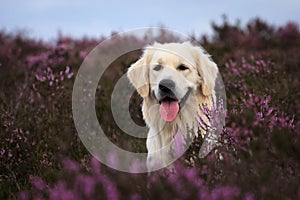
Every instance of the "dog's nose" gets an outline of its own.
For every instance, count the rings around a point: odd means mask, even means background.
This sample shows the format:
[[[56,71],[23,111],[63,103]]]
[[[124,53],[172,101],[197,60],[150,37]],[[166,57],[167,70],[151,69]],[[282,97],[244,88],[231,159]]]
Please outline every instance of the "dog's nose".
[[[164,93],[173,93],[173,92],[175,89],[175,82],[169,79],[162,79],[164,80],[160,81],[159,86],[159,90]]]

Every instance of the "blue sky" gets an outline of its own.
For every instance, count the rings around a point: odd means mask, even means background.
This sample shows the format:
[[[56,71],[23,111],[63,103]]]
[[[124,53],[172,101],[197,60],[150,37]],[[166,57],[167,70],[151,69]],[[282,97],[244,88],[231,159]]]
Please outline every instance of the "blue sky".
[[[133,0],[124,1],[110,0],[106,1],[100,0],[85,1],[81,0],[15,0],[11,0],[7,1],[1,0],[0,13],[0,28],[10,32],[18,30],[26,30],[29,36],[48,40],[55,39],[60,31],[64,35],[70,35],[74,37],[90,36],[91,37],[107,36],[113,31],[127,31],[138,28],[152,26],[157,26],[162,24],[168,28],[187,34],[194,33],[198,34],[211,33],[211,22],[214,21],[220,24],[222,14],[226,14],[230,22],[235,22],[236,19],[240,19],[243,24],[255,17],[260,17],[272,24],[277,25],[281,25],[288,21],[300,22],[300,0],[253,0],[249,1],[237,0],[214,0],[204,1],[188,0],[175,2],[170,0]]]

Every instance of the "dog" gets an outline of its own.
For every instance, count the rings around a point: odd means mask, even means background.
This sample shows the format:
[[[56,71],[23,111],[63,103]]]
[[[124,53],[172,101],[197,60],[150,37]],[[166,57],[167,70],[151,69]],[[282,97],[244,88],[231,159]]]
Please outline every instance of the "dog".
[[[150,172],[168,166],[185,152],[188,146],[187,138],[193,138],[199,129],[197,121],[200,115],[208,124],[208,119],[199,109],[204,106],[212,110],[215,99],[215,92],[214,88],[218,72],[218,68],[216,64],[202,48],[193,45],[189,42],[181,43],[166,43],[164,44],[158,43],[145,47],[143,54],[137,61],[130,66],[127,72],[128,78],[139,94],[143,99],[142,110],[143,118],[149,129],[146,142],[146,146],[148,151],[147,158],[147,167]],[[202,129],[201,136],[203,137],[206,133]]]

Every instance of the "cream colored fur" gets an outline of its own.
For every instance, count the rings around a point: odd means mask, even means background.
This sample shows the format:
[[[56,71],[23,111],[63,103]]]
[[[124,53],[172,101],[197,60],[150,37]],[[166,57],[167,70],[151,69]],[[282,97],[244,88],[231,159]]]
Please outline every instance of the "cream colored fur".
[[[199,106],[207,105],[210,109],[213,105],[215,80],[217,76],[218,70],[217,66],[201,48],[193,46],[189,41],[183,43],[170,43],[162,44],[156,43],[151,46],[146,47],[141,58],[130,67],[128,71],[128,77],[133,85],[137,90],[139,94],[143,97],[143,104],[142,109],[143,117],[149,129],[146,143],[148,152],[147,162],[147,166],[150,171],[164,167],[170,164],[183,153],[188,146],[186,144],[186,138],[194,136],[199,129],[196,122],[199,114],[209,123],[200,111]],[[175,91],[177,98],[182,99],[190,87],[191,92],[183,107],[180,110],[174,121],[170,122],[165,122],[160,115],[159,110],[159,100],[158,83],[164,79],[170,79],[174,81],[176,86]],[[189,68],[185,70],[177,69],[182,64]],[[159,70],[153,69],[159,64],[163,67]],[[205,134],[202,130],[201,135]]]

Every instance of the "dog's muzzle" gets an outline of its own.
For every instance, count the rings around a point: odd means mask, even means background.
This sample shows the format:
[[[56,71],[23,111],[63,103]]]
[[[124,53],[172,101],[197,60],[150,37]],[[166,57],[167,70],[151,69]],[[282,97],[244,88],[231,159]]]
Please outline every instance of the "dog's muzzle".
[[[173,99],[174,101],[178,100],[178,99],[175,94],[175,82],[169,79],[165,79],[161,81],[160,82],[158,86],[159,88],[159,92],[160,98],[159,103],[161,103],[161,101],[166,100],[172,101]],[[180,99],[179,103],[179,105],[181,109],[184,105],[189,96],[192,91],[192,88],[190,87],[188,87],[188,89],[185,95]]]
[[[188,91],[186,93],[183,98],[181,98],[179,105],[181,109],[183,107],[191,92],[192,92],[192,88],[190,87],[188,87]]]
[[[189,86],[188,90],[184,96],[180,99],[177,98],[175,94],[175,82],[169,79],[165,79],[161,81],[160,82],[158,86],[159,90],[159,97],[160,95],[159,101],[160,105],[160,109],[159,109],[161,117],[167,122],[171,122],[175,119],[178,114],[180,110],[184,105],[190,94],[192,90]]]
[[[168,98],[176,100],[177,99],[175,93],[175,82],[169,79],[165,79],[161,81],[160,82],[158,86],[159,90],[160,99],[163,99]]]

